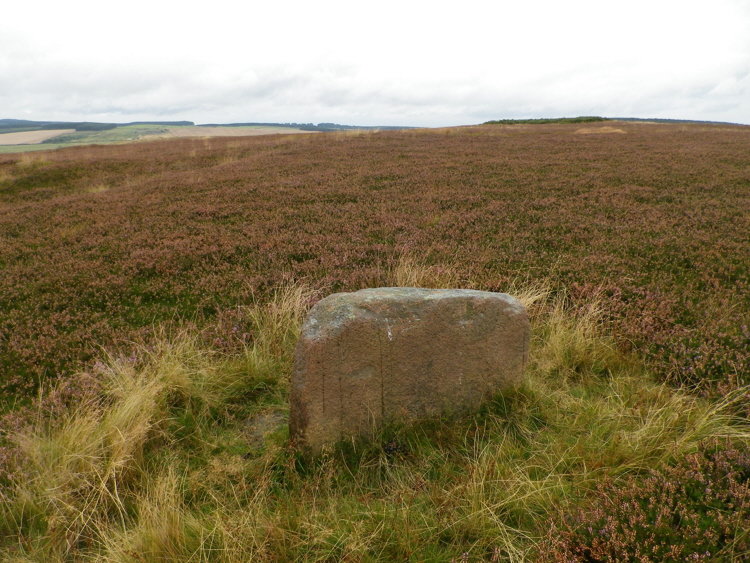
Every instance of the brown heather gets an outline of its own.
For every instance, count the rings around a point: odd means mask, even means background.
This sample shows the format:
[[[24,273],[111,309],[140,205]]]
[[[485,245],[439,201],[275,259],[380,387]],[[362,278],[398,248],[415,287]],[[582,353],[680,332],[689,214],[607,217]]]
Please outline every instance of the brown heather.
[[[403,253],[457,266],[464,284],[502,291],[515,279],[549,278],[557,288],[567,288],[572,301],[587,301],[596,293],[611,318],[619,344],[643,352],[663,379],[722,394],[747,382],[750,358],[748,259],[750,248],[750,127],[616,123],[626,134],[575,134],[577,125],[489,126],[365,134],[170,140],[128,145],[82,147],[25,156],[0,155],[0,382],[16,395],[29,393],[46,377],[70,373],[97,355],[99,347],[148,338],[154,326],[173,321],[220,327],[207,336],[220,348],[240,348],[253,338],[235,310],[253,297],[263,298],[288,279],[300,280],[321,290],[351,290],[384,283],[384,274]]]
[[[641,562],[678,561],[746,561],[750,553],[750,534],[748,530],[750,519],[750,455],[745,448],[739,450],[730,444],[714,440],[703,445],[699,452],[688,455],[677,464],[660,470],[651,470],[647,475],[630,477],[617,487],[607,480],[597,486],[594,501],[566,516],[561,525],[553,527],[541,548],[542,560],[553,562],[570,561],[637,561]]]

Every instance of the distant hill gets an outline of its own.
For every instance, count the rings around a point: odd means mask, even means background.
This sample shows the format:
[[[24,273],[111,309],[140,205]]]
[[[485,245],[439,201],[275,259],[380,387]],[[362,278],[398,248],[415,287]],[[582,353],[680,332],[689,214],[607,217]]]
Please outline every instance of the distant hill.
[[[643,122],[672,123],[677,124],[681,123],[692,124],[730,125],[745,125],[739,123],[718,121],[702,120],[677,119],[661,118],[649,118],[627,117],[614,117],[609,119],[620,121]]]
[[[507,119],[493,120],[483,123],[484,125],[503,124],[509,125],[520,124],[540,124],[563,123],[582,123],[606,121],[609,119],[607,118],[596,116],[579,116],[577,117],[545,118],[519,119]]]
[[[77,131],[103,131],[123,127],[137,125],[170,126],[196,126],[193,121],[136,121],[125,123],[86,122],[40,121],[13,119],[0,119],[0,134],[5,133],[44,130],[73,129]],[[262,122],[244,122],[240,123],[221,123],[199,124],[200,127],[237,127],[258,126],[291,128],[306,131],[374,130],[391,130],[406,129],[410,127],[392,126],[367,126],[347,125],[332,123],[284,123]]]
[[[392,130],[409,129],[413,127],[399,126],[368,126],[346,125],[331,123],[318,123],[317,125],[313,123],[284,123],[262,122],[244,122],[240,123],[227,123],[199,124],[200,127],[242,127],[255,126],[292,128],[307,131],[330,131],[353,130]]]
[[[501,119],[484,122],[483,125],[502,124],[508,125],[521,124],[549,124],[572,123],[582,123],[608,121],[652,122],[677,124],[681,123],[692,124],[733,125],[743,125],[738,123],[714,121],[660,118],[620,117],[580,116],[576,117],[546,118],[516,119]]]
[[[80,122],[46,121],[39,121],[12,119],[0,119],[0,133],[20,132],[40,130],[49,130],[72,129],[79,131],[101,131],[113,129],[124,126],[135,125],[156,125],[163,126],[194,125],[194,123],[189,121],[144,121],[125,123]]]

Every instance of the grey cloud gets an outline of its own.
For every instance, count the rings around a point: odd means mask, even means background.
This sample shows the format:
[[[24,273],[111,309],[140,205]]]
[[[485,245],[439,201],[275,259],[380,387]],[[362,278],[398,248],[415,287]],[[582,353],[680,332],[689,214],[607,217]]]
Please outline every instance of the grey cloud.
[[[39,119],[91,119],[128,121],[138,119],[188,119],[200,122],[245,121],[329,121],[367,125],[455,125],[505,117],[523,117],[592,114],[616,116],[679,117],[750,122],[750,69],[741,67],[725,78],[687,78],[668,86],[632,84],[632,74],[638,69],[580,68],[573,72],[540,73],[537,78],[494,84],[482,77],[452,82],[411,82],[363,77],[351,66],[306,69],[221,69],[204,62],[193,67],[155,64],[142,67],[131,65],[52,65],[28,52],[29,60],[7,57],[0,58],[0,107],[5,117],[29,117]]]

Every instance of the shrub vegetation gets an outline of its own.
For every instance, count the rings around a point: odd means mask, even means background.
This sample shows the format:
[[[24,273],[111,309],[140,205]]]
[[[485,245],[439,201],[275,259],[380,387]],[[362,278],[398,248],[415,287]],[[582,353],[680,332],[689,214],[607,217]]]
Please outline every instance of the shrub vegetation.
[[[662,561],[708,560],[742,561],[750,555],[750,531],[747,524],[750,520],[750,456],[746,447],[738,448],[729,441],[708,440],[694,453],[689,454],[667,466],[629,477],[619,484],[608,479],[595,487],[597,499],[565,516],[562,524],[553,526],[542,551],[550,561],[634,561],[639,560]]]
[[[483,127],[372,133],[164,141],[118,146],[82,147],[31,155],[0,155],[0,383],[11,396],[31,392],[47,377],[72,373],[96,358],[98,349],[144,338],[155,324],[177,319],[205,329],[219,319],[226,331],[214,337],[236,345],[247,331],[232,321],[233,311],[254,296],[264,299],[290,277],[323,291],[348,290],[384,283],[382,272],[394,267],[400,254],[412,254],[433,265],[455,264],[463,277],[490,289],[505,290],[512,279],[542,278],[586,301],[598,291],[620,347],[636,349],[662,379],[719,395],[746,383],[750,367],[750,333],[745,320],[750,312],[748,295],[750,135],[748,127],[620,123],[623,135],[574,135],[576,125],[553,124],[540,128]]]

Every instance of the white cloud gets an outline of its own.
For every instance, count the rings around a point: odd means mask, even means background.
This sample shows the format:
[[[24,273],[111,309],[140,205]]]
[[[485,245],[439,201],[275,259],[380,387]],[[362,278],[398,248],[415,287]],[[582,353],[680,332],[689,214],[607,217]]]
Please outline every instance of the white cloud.
[[[365,124],[446,125],[477,122],[492,118],[592,114],[725,120],[750,123],[750,3],[746,0],[705,2],[636,0],[618,3],[585,0],[512,2],[464,1],[460,3],[385,0],[370,4],[340,1],[251,3],[215,0],[211,3],[133,0],[125,5],[86,0],[51,1],[28,0],[4,7],[0,35],[0,117],[109,120],[160,119],[189,119],[201,122],[250,121],[330,121]]]

